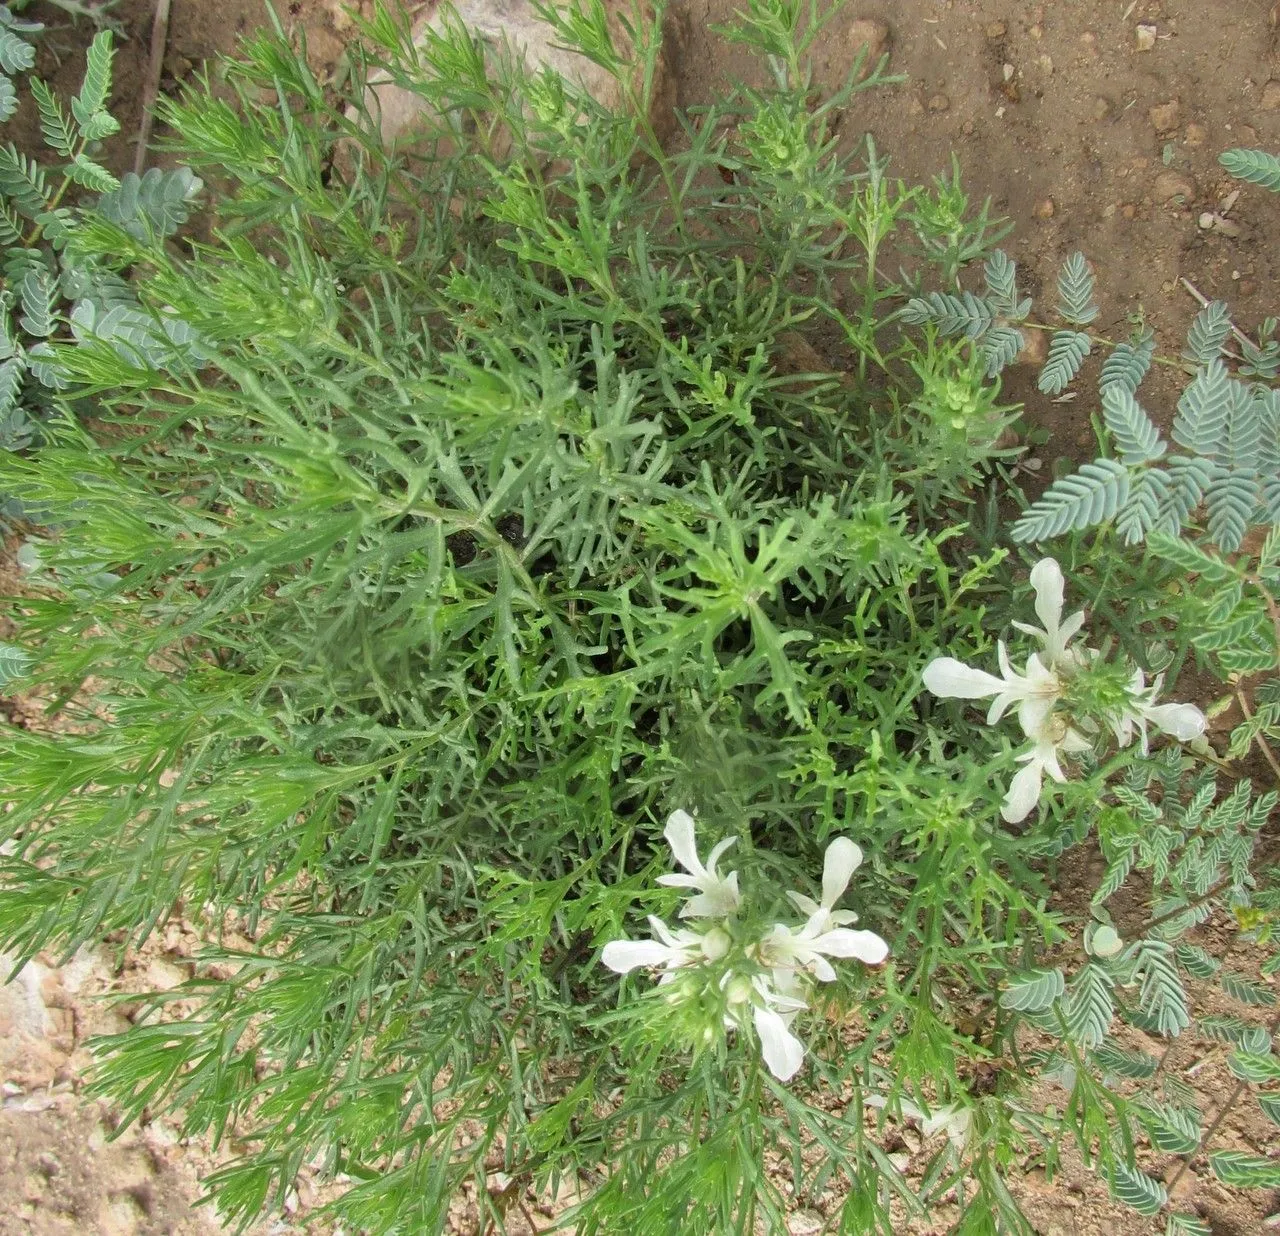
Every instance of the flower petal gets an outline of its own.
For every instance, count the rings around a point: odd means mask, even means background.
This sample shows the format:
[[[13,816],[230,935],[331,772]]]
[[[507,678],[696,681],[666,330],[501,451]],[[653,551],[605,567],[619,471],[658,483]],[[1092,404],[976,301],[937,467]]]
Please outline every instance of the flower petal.
[[[1033,759],[1013,777],[1002,805],[1001,815],[1006,822],[1017,823],[1026,818],[1036,806],[1040,798],[1042,778],[1042,770],[1040,761]]]
[[[886,941],[871,931],[836,928],[809,941],[809,946],[814,952],[840,958],[855,958],[869,965],[879,965],[886,959],[889,950]]]
[[[1052,558],[1045,558],[1036,563],[1030,573],[1030,581],[1036,593],[1035,611],[1043,624],[1050,646],[1057,644],[1064,597],[1064,578],[1058,563]]]
[[[863,860],[863,853],[859,846],[847,838],[837,837],[827,847],[824,860],[822,905],[830,909],[845,891],[853,873]]]
[[[664,965],[670,960],[673,950],[667,946],[655,941],[642,941],[620,940],[607,943],[602,951],[601,960],[606,967],[618,973],[626,973],[634,968]]]
[[[733,836],[723,839],[714,846],[708,857],[706,865],[706,870],[710,872],[715,872],[717,861],[723,853],[736,843],[737,838]]]
[[[1179,741],[1188,741],[1197,737],[1204,733],[1206,726],[1206,717],[1196,705],[1172,703],[1148,707],[1145,711],[1146,718],[1156,726]]]
[[[809,897],[797,892],[788,892],[787,896],[806,919],[822,911],[823,907]]]
[[[942,698],[971,699],[983,698],[1004,691],[1007,685],[1004,681],[984,671],[973,668],[954,658],[944,657],[935,659],[926,666],[923,675],[924,684],[931,693]]]
[[[668,817],[663,835],[667,841],[678,864],[693,874],[701,874],[704,869],[697,855],[695,835],[695,822],[689,814],[682,810],[676,810]]]
[[[782,1017],[771,1009],[757,1006],[754,1011],[754,1025],[760,1041],[762,1056],[771,1073],[781,1081],[789,1081],[802,1066],[804,1055],[804,1047],[800,1040],[790,1033]]]

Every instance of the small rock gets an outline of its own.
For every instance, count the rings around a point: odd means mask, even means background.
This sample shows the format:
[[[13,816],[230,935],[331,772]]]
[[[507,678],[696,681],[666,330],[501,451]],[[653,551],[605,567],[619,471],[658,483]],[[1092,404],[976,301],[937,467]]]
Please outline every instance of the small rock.
[[[1151,51],[1155,46],[1157,38],[1157,28],[1153,25],[1144,23],[1137,26],[1135,33],[1135,45],[1137,50],[1141,52]]]
[[[939,93],[934,95],[927,100],[927,107],[930,112],[939,113],[944,113],[950,110],[951,105],[951,101],[947,95],[943,93]]]
[[[818,1212],[806,1209],[797,1211],[787,1217],[786,1222],[786,1229],[790,1236],[811,1236],[822,1231],[825,1225],[824,1219]]]
[[[1215,215],[1211,212],[1204,212],[1199,215],[1198,226],[1203,230],[1210,230],[1214,227]]]
[[[1137,214],[1137,208],[1135,204],[1131,203],[1122,203],[1120,207],[1120,213],[1123,218],[1127,220],[1134,220]]]
[[[974,123],[971,119],[966,119],[961,126],[961,133],[965,136],[972,136],[975,131],[976,127]]]
[[[1095,122],[1100,122],[1109,118],[1114,110],[1110,100],[1102,96],[1096,96],[1093,102],[1092,109],[1092,115]]]
[[[1007,32],[1006,22],[1001,21],[994,21],[987,24],[985,31],[986,38],[993,41],[1004,38]]]
[[[1038,24],[1032,24],[1028,30],[1028,34],[1033,40],[1038,41],[1042,39],[1044,34],[1043,27]]]
[[[887,53],[890,47],[891,33],[888,23],[878,18],[862,18],[851,22],[847,34],[847,47],[850,61],[865,50],[865,55],[861,75],[865,76],[873,70],[883,55]]]
[[[145,979],[148,989],[158,991],[170,991],[186,981],[187,975],[178,966],[156,957],[150,961],[146,968]]]
[[[103,1204],[99,1211],[98,1230],[102,1236],[135,1236],[146,1222],[146,1217],[133,1197],[125,1196],[114,1198]]]
[[[1148,113],[1152,125],[1158,134],[1166,134],[1176,129],[1179,124],[1180,105],[1178,99],[1173,99],[1164,103],[1151,107]]]
[[[1015,359],[1015,364],[1023,366],[1038,367],[1044,363],[1047,355],[1047,343],[1045,331],[1026,329],[1021,332],[1024,340],[1024,346]]]
[[[1273,79],[1267,81],[1263,86],[1260,98],[1260,106],[1263,111],[1271,111],[1280,109],[1280,80]]]
[[[1050,197],[1042,200],[1034,207],[1034,216],[1042,220],[1050,220],[1054,215],[1056,210],[1054,200]]]
[[[1167,203],[1180,197],[1185,204],[1193,201],[1196,195],[1196,187],[1192,178],[1187,174],[1173,170],[1166,170],[1156,177],[1153,187],[1153,198],[1160,203]]]
[[[1054,70],[1054,65],[1051,57],[1047,54],[1042,54],[1037,57],[1037,64],[1041,72],[1047,76],[1052,74]]]
[[[1208,139],[1208,131],[1206,126],[1194,122],[1187,125],[1184,134],[1184,144],[1191,148],[1198,148],[1204,146]]]

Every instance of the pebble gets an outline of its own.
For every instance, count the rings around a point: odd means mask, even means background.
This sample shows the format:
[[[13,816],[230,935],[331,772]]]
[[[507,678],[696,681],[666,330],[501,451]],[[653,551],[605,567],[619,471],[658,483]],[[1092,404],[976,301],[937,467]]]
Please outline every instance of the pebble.
[[[1198,148],[1204,146],[1208,139],[1208,131],[1206,126],[1194,122],[1187,125],[1184,134],[1184,144],[1191,148]]]
[[[1092,115],[1095,122],[1103,121],[1111,116],[1113,109],[1111,102],[1103,96],[1096,96],[1092,106]]]
[[[945,113],[951,108],[951,101],[947,95],[943,93],[939,93],[929,98],[927,102],[928,110],[935,113]]]
[[[1280,80],[1273,79],[1267,81],[1263,86],[1260,98],[1260,108],[1265,111],[1272,111],[1280,109]]]
[[[1023,366],[1038,367],[1042,365],[1047,355],[1047,339],[1044,331],[1030,329],[1022,331],[1024,346],[1015,359],[1015,364]]]
[[[1180,116],[1180,107],[1178,99],[1173,99],[1150,108],[1148,114],[1152,125],[1157,133],[1163,135],[1171,132],[1178,127]]]
[[[1054,216],[1056,208],[1054,201],[1050,196],[1039,202],[1034,208],[1034,215],[1041,220],[1049,220]]]
[[[965,136],[972,136],[975,131],[976,127],[972,119],[966,119],[961,126],[961,133]]]
[[[889,50],[891,39],[891,29],[886,21],[876,18],[862,18],[851,22],[847,32],[847,45],[850,62],[865,48],[866,58],[863,63],[863,76],[872,71],[882,56]]]
[[[1196,187],[1193,179],[1187,174],[1173,170],[1167,170],[1156,176],[1153,187],[1153,198],[1160,203],[1167,203],[1180,196],[1186,204],[1195,199]]]
[[[788,1216],[786,1222],[786,1226],[789,1236],[811,1236],[824,1230],[825,1222],[822,1216],[813,1210],[799,1210]]]
[[[1007,32],[1006,22],[1001,21],[995,21],[988,23],[985,29],[986,38],[993,41],[1004,38]]]
[[[1135,33],[1135,45],[1137,50],[1141,52],[1151,51],[1155,46],[1157,38],[1157,28],[1153,25],[1144,23],[1137,26]]]

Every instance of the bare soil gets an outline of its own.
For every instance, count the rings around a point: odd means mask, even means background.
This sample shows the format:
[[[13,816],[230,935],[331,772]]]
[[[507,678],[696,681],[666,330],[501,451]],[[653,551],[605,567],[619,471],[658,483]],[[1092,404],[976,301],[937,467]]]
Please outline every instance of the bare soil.
[[[1020,263],[1024,284],[1047,310],[1060,261],[1077,248],[1088,256],[1098,277],[1102,332],[1121,337],[1138,312],[1155,328],[1160,350],[1174,353],[1197,306],[1179,280],[1231,303],[1236,323],[1249,332],[1274,308],[1280,199],[1248,187],[1227,207],[1236,184],[1219,169],[1217,155],[1233,145],[1280,149],[1280,64],[1276,58],[1276,14],[1268,0],[852,0],[817,45],[817,84],[834,86],[873,27],[882,22],[898,86],[857,96],[841,122],[841,138],[851,150],[868,132],[902,178],[918,180],[949,172],[954,151],[971,195],[1017,223],[1005,246]],[[130,1009],[107,1009],[97,996],[179,981],[194,937],[177,925],[123,967],[107,953],[86,954],[65,967],[46,957],[0,993],[0,1233],[80,1233],[107,1236],[199,1236],[217,1229],[210,1211],[194,1208],[198,1182],[219,1160],[205,1145],[184,1143],[173,1118],[156,1118],[114,1143],[111,1111],[83,1096],[88,1036],[124,1027]],[[1042,1236],[1135,1236],[1164,1229],[1113,1203],[1091,1173],[1073,1161],[1051,1182],[1029,1161],[1012,1182]],[[738,0],[671,0],[681,32],[667,52],[682,108],[709,103],[733,77],[750,77],[757,69],[711,30],[730,18]],[[171,92],[265,19],[263,0],[174,0],[161,88]],[[112,156],[130,166],[147,62],[153,0],[124,0],[114,11],[129,35],[119,48],[112,108],[124,126]],[[1219,1236],[1259,1234],[1278,1199],[1226,1191],[1197,1159],[1178,1184],[1181,1207],[1201,1214]],[[1013,370],[1006,391],[1026,403],[1028,419],[1050,433],[1047,456],[1088,457],[1093,450],[1090,397],[1053,403],[1036,391],[1031,370]],[[278,0],[279,19],[306,41],[317,70],[335,69],[354,31],[338,0]],[[1234,1085],[1218,1047],[1187,1034],[1165,1064],[1200,1089],[1210,1113]],[[38,71],[65,91],[75,90],[84,38],[57,9],[37,2],[29,12],[60,29],[45,43]],[[284,1207],[259,1224],[259,1233],[332,1232],[307,1216],[324,1191],[304,1173]],[[1215,1145],[1275,1152],[1266,1123],[1245,1102],[1225,1120]],[[790,1231],[820,1232],[838,1197],[798,1200]],[[1231,946],[1231,924],[1209,923],[1202,942],[1219,954]],[[1156,384],[1148,397],[1153,415],[1166,420],[1170,393]],[[902,1231],[944,1233],[953,1215],[941,1214]],[[12,559],[0,554],[0,595],[13,595]],[[905,1153],[923,1163],[931,1147],[909,1137]],[[10,704],[0,723],[24,724],[23,708]],[[1149,1160],[1150,1170],[1173,1175],[1167,1155]],[[1199,217],[1216,211],[1228,225],[1203,228]],[[455,1231],[473,1231],[461,1206]],[[1072,870],[1065,869],[1064,896],[1071,897]]]

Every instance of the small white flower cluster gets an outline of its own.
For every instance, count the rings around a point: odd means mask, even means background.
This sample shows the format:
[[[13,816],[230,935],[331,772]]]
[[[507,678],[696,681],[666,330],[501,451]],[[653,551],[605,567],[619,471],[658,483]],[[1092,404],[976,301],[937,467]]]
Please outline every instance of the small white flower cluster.
[[[659,985],[671,984],[692,968],[715,969],[725,1028],[743,1031],[752,1022],[766,1066],[779,1080],[788,1081],[802,1065],[805,1045],[790,1031],[793,1020],[807,1005],[805,996],[813,980],[829,982],[837,977],[827,958],[856,958],[871,966],[881,964],[889,954],[886,942],[873,932],[848,928],[858,915],[834,907],[863,858],[859,847],[844,837],[833,840],[826,850],[821,903],[794,891],[787,896],[806,918],[800,926],[773,923],[761,932],[750,932],[738,918],[742,903],[736,871],[722,876],[716,864],[736,838],[719,841],[703,864],[697,854],[694,819],[679,809],[667,819],[664,836],[683,872],[659,877],[659,884],[693,890],[678,913],[681,920],[700,920],[695,927],[673,929],[657,917],[649,916],[653,940],[617,940],[604,946],[602,962],[621,974],[638,967],[660,967]]]
[[[1083,610],[1062,621],[1064,578],[1056,560],[1047,557],[1033,567],[1030,577],[1036,596],[1035,610],[1044,628],[1014,622],[1016,629],[1036,637],[1042,645],[1040,654],[1031,654],[1021,675],[1012,667],[1004,641],[997,642],[1000,678],[949,657],[935,658],[924,670],[925,687],[939,697],[971,700],[994,697],[986,721],[992,726],[1013,706],[1029,745],[1015,758],[1025,766],[1014,776],[1002,806],[1002,818],[1011,823],[1022,821],[1038,804],[1044,774],[1060,783],[1067,780],[1058,757],[1087,751],[1093,745],[1087,736],[1099,728],[1088,718],[1071,717],[1061,706],[1071,679],[1097,662],[1097,650],[1068,646],[1085,622]],[[1127,746],[1138,733],[1144,755],[1148,748],[1148,723],[1183,742],[1203,734],[1207,721],[1200,709],[1190,704],[1154,704],[1163,679],[1159,676],[1148,688],[1141,668],[1132,673],[1123,707],[1105,717],[1120,747]]]

